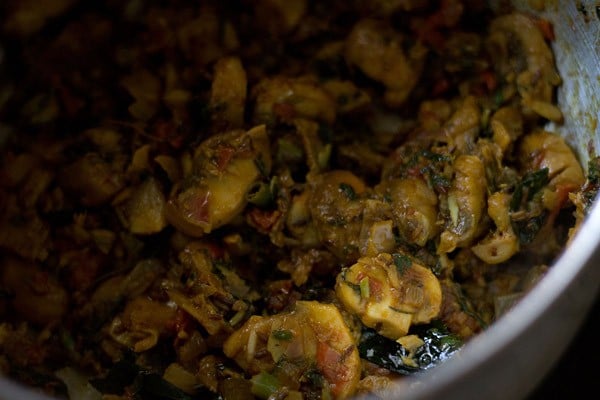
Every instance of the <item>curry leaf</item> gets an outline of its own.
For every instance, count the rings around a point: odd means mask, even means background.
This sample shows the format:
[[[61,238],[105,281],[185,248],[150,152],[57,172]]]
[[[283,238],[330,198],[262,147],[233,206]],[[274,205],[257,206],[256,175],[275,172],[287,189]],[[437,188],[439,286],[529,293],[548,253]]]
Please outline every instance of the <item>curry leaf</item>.
[[[523,221],[513,221],[513,228],[517,233],[519,240],[521,244],[527,244],[531,243],[537,234],[540,230],[546,220],[546,213],[542,213],[541,215],[533,217]]]
[[[397,342],[380,335],[373,330],[368,329],[363,332],[358,348],[360,357],[371,362],[387,369],[404,375],[408,375],[418,371],[419,369],[413,366],[408,365],[403,361],[408,355],[408,351],[401,345]]]
[[[358,347],[361,358],[394,372],[405,375],[409,375],[419,371],[428,369],[446,360],[462,347],[463,341],[457,336],[449,332],[445,325],[439,321],[434,321],[430,324],[416,328],[413,333],[417,335],[424,343],[412,354],[398,342],[380,335],[376,331],[369,329],[363,331]]]
[[[510,204],[511,211],[515,211],[519,209],[523,201],[531,201],[536,193],[540,191],[545,186],[548,184],[548,168],[544,168],[536,171],[527,173],[515,187]]]

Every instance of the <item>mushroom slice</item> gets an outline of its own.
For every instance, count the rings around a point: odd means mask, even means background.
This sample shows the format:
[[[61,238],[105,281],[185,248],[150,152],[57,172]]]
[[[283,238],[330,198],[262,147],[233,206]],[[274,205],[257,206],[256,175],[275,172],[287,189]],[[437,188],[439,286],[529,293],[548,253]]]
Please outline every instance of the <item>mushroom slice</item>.
[[[491,53],[496,67],[501,77],[516,73],[516,81],[518,90],[527,115],[538,115],[556,122],[562,121],[562,112],[552,103],[554,89],[562,82],[556,69],[552,52],[534,21],[529,17],[522,14],[514,13],[501,16],[493,20],[490,26],[490,34],[489,38]]]
[[[406,255],[401,253],[382,253],[374,257],[362,257],[353,266],[343,269],[338,275],[335,288],[337,296],[343,305],[351,312],[357,314],[365,325],[375,329],[382,335],[393,339],[397,339],[407,334],[411,324],[428,323],[439,314],[441,302],[441,292],[440,283],[431,270],[417,263]]]
[[[489,234],[476,245],[471,248],[472,252],[480,259],[489,264],[497,264],[506,261],[519,251],[519,240],[512,228],[510,214],[510,203],[511,197],[508,193],[497,192],[489,196],[488,201],[488,214],[494,222],[496,226],[496,231]]]
[[[437,225],[438,209],[438,199],[433,189],[431,189],[425,180],[417,177],[406,177],[408,178],[386,180],[379,185],[376,189],[386,198],[390,198],[391,204],[393,221],[399,230],[400,237],[407,242],[416,244],[419,246],[425,246],[426,242],[434,237],[438,234],[439,228]]]
[[[490,126],[493,134],[492,139],[501,149],[504,154],[510,147],[523,133],[523,118],[519,110],[515,107],[507,106],[499,109],[492,115],[490,122]]]
[[[333,170],[316,176],[310,184],[311,193],[308,202],[312,220],[322,242],[328,250],[341,260],[348,263],[352,262],[358,257],[360,245],[359,241],[363,220],[363,211],[365,206],[364,197],[367,187],[361,179],[349,171],[343,170]]]
[[[194,159],[196,174],[185,178],[173,190],[165,210],[167,220],[185,234],[195,237],[199,237],[228,223],[242,212],[247,203],[246,195],[254,184],[263,176],[269,175],[271,163],[271,157],[265,125],[259,125],[245,132],[235,130],[221,135],[217,135],[203,142],[195,152]]]
[[[314,301],[297,301],[294,311],[268,316],[251,316],[241,328],[236,331],[225,341],[223,348],[225,355],[233,359],[250,374],[268,373],[274,375],[278,381],[283,382],[292,390],[300,389],[299,382],[309,374],[314,374],[315,370],[322,375],[327,386],[326,390],[336,399],[347,398],[355,392],[360,377],[361,369],[360,359],[356,345],[350,331],[337,307],[332,304],[321,303]],[[285,368],[285,363],[292,363],[296,368]]]
[[[518,154],[520,163],[526,171],[534,171],[547,168],[549,180],[547,187],[543,189],[542,201],[547,210],[558,210],[567,204],[568,194],[580,188],[585,182],[585,176],[574,152],[560,135],[541,130],[529,134],[521,141]]]
[[[441,233],[438,254],[449,253],[457,248],[470,244],[476,235],[482,219],[485,208],[487,184],[484,163],[479,157],[472,155],[461,155],[454,161],[455,176],[447,198],[449,214],[445,231]]]
[[[389,26],[376,19],[367,18],[359,21],[355,24],[346,40],[345,47],[345,57],[348,63],[358,68],[368,77],[384,85],[386,89],[384,96],[384,101],[387,106],[394,107],[401,107],[409,97],[412,91],[417,84],[422,72],[427,50],[422,44],[417,42],[411,46],[405,38]]]

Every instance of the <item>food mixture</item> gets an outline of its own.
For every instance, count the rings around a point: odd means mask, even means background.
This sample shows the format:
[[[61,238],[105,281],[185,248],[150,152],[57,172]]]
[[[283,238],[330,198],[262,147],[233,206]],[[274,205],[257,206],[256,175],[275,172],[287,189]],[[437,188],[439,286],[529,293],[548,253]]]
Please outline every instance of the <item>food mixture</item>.
[[[305,0],[153,1],[8,0],[0,4],[0,369],[3,375],[61,399],[340,399],[370,393],[382,397],[398,380],[444,361],[516,303],[546,272],[583,220],[600,182],[600,164],[595,160],[584,170],[566,141],[543,128],[549,120],[560,125],[563,116],[554,99],[560,80],[551,50],[553,28],[547,20],[505,9],[493,12],[477,0],[310,1]]]

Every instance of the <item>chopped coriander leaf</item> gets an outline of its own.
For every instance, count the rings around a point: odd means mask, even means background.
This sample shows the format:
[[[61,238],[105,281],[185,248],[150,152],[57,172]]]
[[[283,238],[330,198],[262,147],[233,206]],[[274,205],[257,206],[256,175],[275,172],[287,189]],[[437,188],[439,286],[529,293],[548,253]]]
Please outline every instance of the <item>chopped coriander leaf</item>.
[[[407,256],[402,254],[396,253],[392,254],[392,255],[394,263],[399,273],[402,274],[412,265],[412,263],[411,259]]]
[[[591,183],[596,184],[600,183],[600,157],[595,157],[591,159],[590,159],[588,163],[588,169],[587,178]]]
[[[539,170],[525,174],[521,180],[515,187],[511,201],[510,206],[511,211],[516,211],[521,207],[523,200],[527,201],[531,201],[536,193],[540,191],[545,186],[548,184],[548,168],[544,168]]]
[[[357,199],[357,196],[352,186],[348,184],[344,183],[340,183],[339,188],[342,193],[350,200],[352,200],[352,201]]]
[[[277,329],[272,332],[272,335],[275,339],[283,341],[288,341],[292,340],[294,336],[292,332],[290,330],[282,329]]]

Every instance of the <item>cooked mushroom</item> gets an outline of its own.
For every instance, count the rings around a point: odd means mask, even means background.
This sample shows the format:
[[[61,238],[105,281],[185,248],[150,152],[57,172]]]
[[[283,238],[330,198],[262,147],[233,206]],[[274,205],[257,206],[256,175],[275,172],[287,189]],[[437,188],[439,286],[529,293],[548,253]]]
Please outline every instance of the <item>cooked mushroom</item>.
[[[411,325],[429,322],[438,315],[442,298],[440,284],[431,270],[419,264],[405,254],[399,253],[390,254],[382,253],[375,257],[364,257],[359,259],[356,264],[342,270],[338,275],[335,286],[337,297],[346,308],[353,313],[357,314],[365,325],[375,329],[381,334],[392,339],[397,339],[407,334]]]

